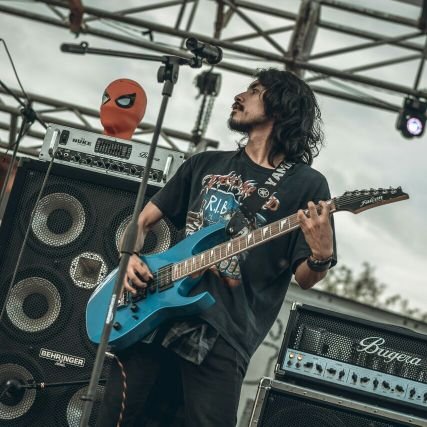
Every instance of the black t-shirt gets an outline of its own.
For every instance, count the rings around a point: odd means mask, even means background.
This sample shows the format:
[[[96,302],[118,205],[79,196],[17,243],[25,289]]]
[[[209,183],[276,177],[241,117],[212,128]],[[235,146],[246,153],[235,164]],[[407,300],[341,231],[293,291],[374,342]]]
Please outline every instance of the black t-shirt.
[[[216,273],[208,270],[190,294],[209,291],[217,302],[198,316],[211,325],[248,361],[271,327],[280,309],[293,273],[300,262],[312,253],[299,229],[261,245],[219,264]],[[272,170],[260,166],[252,161],[243,149],[231,152],[214,151],[197,154],[188,159],[165,186],[151,200],[179,229],[185,226],[187,235],[215,222],[236,210],[240,202],[271,175]],[[323,175],[306,164],[298,163],[289,170],[276,191],[267,201],[257,215],[258,227],[296,213],[298,209],[307,207],[307,201],[329,200],[330,194],[327,182]]]

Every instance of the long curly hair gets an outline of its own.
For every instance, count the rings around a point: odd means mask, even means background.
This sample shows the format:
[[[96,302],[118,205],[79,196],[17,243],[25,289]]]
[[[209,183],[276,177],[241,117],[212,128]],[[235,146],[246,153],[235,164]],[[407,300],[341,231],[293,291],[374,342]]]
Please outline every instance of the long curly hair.
[[[256,77],[262,86],[266,88],[263,98],[266,117],[274,120],[273,129],[270,136],[270,148],[268,158],[269,163],[273,166],[273,160],[277,154],[284,154],[287,161],[294,162],[302,162],[311,165],[323,145],[324,134],[321,128],[322,122],[320,109],[314,94],[309,85],[291,72],[274,69],[261,69],[256,72]]]

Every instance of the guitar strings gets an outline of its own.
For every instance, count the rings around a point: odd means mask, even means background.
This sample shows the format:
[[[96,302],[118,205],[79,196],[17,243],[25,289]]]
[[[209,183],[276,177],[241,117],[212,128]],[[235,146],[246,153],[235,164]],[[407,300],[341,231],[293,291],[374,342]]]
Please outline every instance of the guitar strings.
[[[156,289],[161,289],[165,285],[169,285],[172,281],[172,264],[168,265],[160,268],[157,272],[153,273],[153,279]],[[332,198],[328,201],[332,202],[336,205],[337,200],[339,199],[348,203],[357,201],[362,200],[367,196],[376,196],[374,193],[381,194],[390,194],[391,189],[384,192],[380,190],[373,193],[365,194],[356,194],[344,195],[337,197]],[[292,226],[297,225],[294,223],[297,214],[296,213],[289,216],[288,219]],[[279,220],[267,225],[270,226],[280,221]],[[195,256],[199,256],[202,254],[198,254],[188,259],[194,258]],[[244,236],[238,238],[243,240],[246,237]],[[317,203],[316,208],[321,207]],[[225,242],[219,246],[227,244]]]
[[[170,265],[166,265],[168,266],[161,267],[157,272],[153,273],[154,284],[157,289],[161,288],[165,285],[170,283],[172,278],[172,266]],[[289,219],[291,223],[295,220],[296,214],[294,214],[289,217]],[[194,256],[199,256],[202,254],[198,254]],[[245,237],[241,237],[242,240]],[[226,242],[222,244],[226,244],[228,242]],[[273,223],[268,226],[275,224]]]

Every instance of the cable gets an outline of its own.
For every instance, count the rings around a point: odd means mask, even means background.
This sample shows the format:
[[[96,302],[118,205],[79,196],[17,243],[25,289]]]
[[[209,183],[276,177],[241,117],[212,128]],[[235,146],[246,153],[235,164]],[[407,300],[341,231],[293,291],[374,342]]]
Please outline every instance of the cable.
[[[29,103],[30,103],[30,100],[23,87],[20,80],[15,67],[14,63],[10,54],[5,40],[1,38],[0,39],[0,40],[3,44],[10,61],[11,64],[15,75],[22,92]]]
[[[106,354],[108,355],[112,355],[116,361],[119,367],[121,372],[123,389],[122,390],[122,397],[120,413],[116,427],[120,427],[123,419],[123,415],[126,408],[127,392],[127,378],[125,370],[123,365],[120,360],[116,355],[109,353]]]
[[[0,320],[2,319],[15,281],[21,261],[22,257],[29,235],[34,217],[36,213],[36,208],[40,200],[46,186],[47,182],[53,163],[56,154],[57,148],[52,156],[42,184],[29,220],[29,222],[19,253],[16,263],[12,278],[6,295],[5,301],[0,314]]]

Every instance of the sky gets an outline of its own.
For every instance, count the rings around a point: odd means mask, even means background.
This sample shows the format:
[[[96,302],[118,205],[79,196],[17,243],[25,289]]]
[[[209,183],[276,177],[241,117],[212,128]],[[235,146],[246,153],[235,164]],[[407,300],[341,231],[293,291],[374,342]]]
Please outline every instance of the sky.
[[[358,215],[341,211],[335,215],[339,262],[359,273],[365,260],[375,267],[375,274],[379,281],[387,285],[387,295],[398,294],[409,300],[411,306],[427,311],[425,268],[426,264],[425,248],[427,235],[424,216],[427,209],[426,178],[427,132],[421,139],[405,140],[395,128],[396,114],[324,96],[317,95],[323,116],[326,144],[313,166],[327,177],[332,194],[337,196],[348,190],[401,186],[410,196],[409,200],[369,210]],[[69,31],[0,13],[0,37],[6,41],[23,85],[26,91],[95,109],[99,108],[101,97],[105,87],[113,80],[124,77],[136,80],[145,88],[149,100],[144,122],[155,123],[161,100],[161,86],[156,79],[158,63],[90,55],[73,55],[61,53],[59,47],[61,43],[79,43],[86,40],[93,47],[127,50],[152,54],[156,53],[101,39],[83,35],[76,39]],[[235,148],[240,136],[228,130],[226,123],[234,95],[244,90],[252,80],[250,77],[218,69],[222,76],[222,87],[216,100],[206,136],[220,142],[219,149],[230,150]],[[197,92],[193,79],[201,71],[181,67],[179,80],[168,108],[164,126],[187,132],[193,129],[200,101],[195,99]],[[411,29],[332,9],[322,9],[322,19],[338,22],[368,31],[382,32],[391,36],[413,32]],[[382,47],[355,52],[321,60],[316,63],[341,69],[407,54],[402,48]],[[412,87],[419,61],[364,72],[363,75]],[[360,39],[325,30],[319,30],[312,53],[320,52],[362,42]],[[201,0],[194,24],[193,31],[212,36],[215,17],[214,1]],[[377,0],[374,9],[416,19],[420,12],[419,8],[393,0]],[[0,79],[13,89],[18,86],[4,49],[0,45]],[[169,25],[174,23],[177,9],[147,12],[137,17]],[[252,12],[248,13],[262,29],[267,29],[292,23]],[[44,4],[22,1],[0,1],[0,4],[46,13],[47,9]],[[239,17],[233,17],[233,21],[224,31],[224,37],[252,31]],[[296,0],[268,0],[264,4],[297,13],[300,2]],[[117,5],[116,1],[82,0],[85,5],[113,11]],[[402,105],[404,96],[375,91],[376,96],[398,105]],[[280,65],[241,59],[239,64],[252,68]],[[177,39],[154,34],[155,40],[177,46]],[[121,8],[128,8],[142,4],[135,0],[125,0],[119,3]],[[286,47],[290,39],[288,34],[274,36],[276,40]],[[106,22],[92,25],[107,31],[114,31]],[[253,47],[266,48],[265,41],[253,41]],[[369,88],[358,86],[356,90],[373,94]],[[419,88],[426,88],[426,78],[423,74]],[[358,5],[372,7],[372,2],[365,0]],[[7,140],[7,133],[0,133],[0,140]],[[335,89],[337,83],[324,83]],[[225,60],[230,59],[230,54],[225,54]],[[7,116],[0,114],[2,121]],[[413,40],[423,43],[421,38]]]

